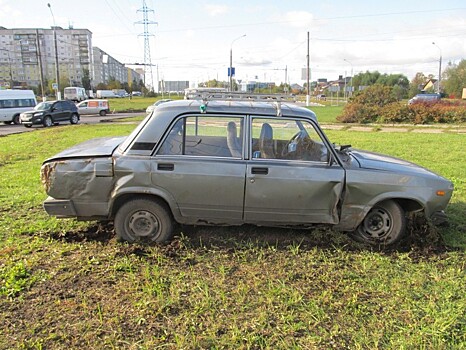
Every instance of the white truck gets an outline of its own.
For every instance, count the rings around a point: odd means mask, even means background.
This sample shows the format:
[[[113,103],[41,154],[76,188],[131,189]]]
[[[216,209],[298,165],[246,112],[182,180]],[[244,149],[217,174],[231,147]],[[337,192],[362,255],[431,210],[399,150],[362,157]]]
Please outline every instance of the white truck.
[[[37,103],[36,98],[32,90],[0,90],[0,121],[6,124],[10,124],[12,123],[17,124],[21,123],[19,118],[21,113],[33,109]]]
[[[64,90],[64,99],[73,101],[78,102],[86,100],[88,97],[84,88],[78,87],[66,87]]]

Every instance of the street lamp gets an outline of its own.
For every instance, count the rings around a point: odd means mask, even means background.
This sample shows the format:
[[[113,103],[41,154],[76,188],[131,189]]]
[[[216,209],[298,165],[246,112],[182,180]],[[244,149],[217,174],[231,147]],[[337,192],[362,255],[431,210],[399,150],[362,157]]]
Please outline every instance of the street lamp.
[[[58,53],[57,42],[56,31],[56,27],[55,20],[50,3],[46,3],[49,8],[53,19],[53,34],[54,38],[55,54],[56,77],[56,82],[57,86],[56,95],[58,100],[61,99],[61,95],[59,87],[59,72]]]
[[[230,51],[230,62],[229,77],[230,91],[234,90],[233,89],[233,83],[232,79],[233,73],[232,68],[233,70],[232,63],[233,65],[232,58],[232,51],[233,43],[238,40],[244,37],[246,37],[246,34],[243,35],[235,39],[231,42]]]
[[[350,87],[350,96],[352,96],[353,88],[353,84],[352,86],[353,82],[352,80],[353,78],[353,64],[349,61],[346,59],[343,60],[351,65],[351,70]],[[345,81],[346,83],[346,79],[345,77]]]
[[[439,46],[434,42],[431,43],[439,49],[439,55],[440,53],[439,60],[439,69],[438,80],[437,93],[440,93],[440,88],[441,76],[441,72],[442,56],[442,52]]]

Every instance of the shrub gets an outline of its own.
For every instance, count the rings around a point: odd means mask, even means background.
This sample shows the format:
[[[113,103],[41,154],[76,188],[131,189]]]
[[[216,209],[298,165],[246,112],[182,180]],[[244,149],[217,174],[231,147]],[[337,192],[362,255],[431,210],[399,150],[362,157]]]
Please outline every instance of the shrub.
[[[338,121],[346,123],[368,123],[372,122],[389,123],[406,123],[419,124],[442,123],[466,123],[466,103],[457,100],[455,101],[442,100],[434,102],[419,102],[409,105],[396,101],[388,97],[386,89],[371,89],[369,88],[349,102],[345,107],[343,111],[343,115],[337,118]]]

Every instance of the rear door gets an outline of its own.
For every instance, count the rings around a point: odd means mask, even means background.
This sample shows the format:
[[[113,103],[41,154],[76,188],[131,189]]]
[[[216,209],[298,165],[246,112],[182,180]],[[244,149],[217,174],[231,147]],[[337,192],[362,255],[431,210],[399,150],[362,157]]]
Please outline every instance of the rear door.
[[[279,223],[283,224],[314,223],[338,223],[339,219],[337,206],[343,189],[345,172],[339,165],[329,163],[330,150],[315,125],[311,121],[289,118],[274,118],[252,117],[251,130],[251,143],[250,160],[247,164],[244,217],[245,222],[256,223]]]
[[[177,204],[182,215],[192,221],[216,223],[242,223],[246,164],[243,155],[244,118],[236,116],[213,116],[202,114],[179,118],[166,135],[151,162],[151,177],[153,185],[169,193]]]

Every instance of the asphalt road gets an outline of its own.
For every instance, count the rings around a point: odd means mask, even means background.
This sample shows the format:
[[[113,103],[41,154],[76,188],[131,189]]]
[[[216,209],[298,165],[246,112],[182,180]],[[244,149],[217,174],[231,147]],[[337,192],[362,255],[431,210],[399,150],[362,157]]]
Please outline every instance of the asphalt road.
[[[144,115],[146,114],[143,112],[139,112],[135,113],[117,113],[109,115],[102,117],[97,115],[95,116],[81,116],[80,123],[83,124],[96,124],[107,121],[115,119],[137,116]],[[25,132],[31,132],[38,129],[42,129],[43,127],[38,125],[30,128],[27,128],[22,125],[9,125],[0,123],[0,136],[6,136],[11,134],[15,134]],[[67,125],[67,123],[62,123],[59,125]]]

